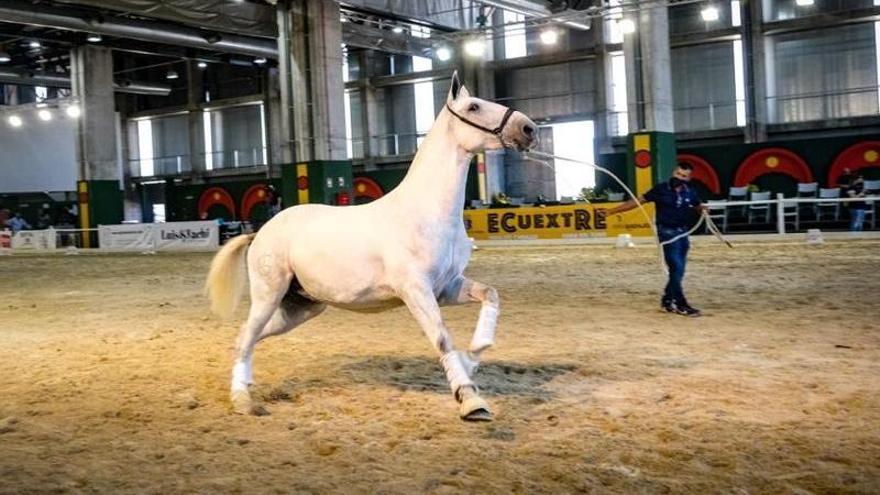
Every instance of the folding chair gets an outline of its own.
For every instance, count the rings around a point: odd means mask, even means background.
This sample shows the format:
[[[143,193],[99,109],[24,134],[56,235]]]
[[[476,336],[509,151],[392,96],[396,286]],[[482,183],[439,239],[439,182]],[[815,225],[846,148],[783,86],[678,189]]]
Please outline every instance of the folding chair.
[[[818,195],[818,182],[813,182],[811,183],[798,183],[797,188],[797,197],[802,198],[816,198]],[[798,205],[800,210],[808,210],[812,212],[813,217],[815,217],[817,210],[816,203],[800,203]]]
[[[753,205],[748,205],[748,223],[751,224],[756,217],[763,217],[762,223],[769,223],[771,216],[771,206],[768,202],[763,204]],[[771,192],[767,191],[762,192],[755,192],[751,193],[751,201],[765,201],[770,199]]]
[[[799,223],[800,205],[796,203],[783,202],[782,210],[783,220],[784,223],[793,225],[795,231],[799,231]]]
[[[742,187],[729,187],[728,201],[746,201],[748,194],[748,189],[747,185]],[[730,208],[730,212],[737,212],[738,216],[741,217],[745,216],[746,208],[745,206],[735,206]]]
[[[831,202],[821,202],[817,203],[817,210],[816,217],[817,221],[821,221],[823,214],[823,212],[827,210],[831,212],[834,220],[837,221],[840,217],[840,202],[836,201]],[[840,188],[821,188],[819,191],[819,199],[835,199],[840,198],[841,191]]]

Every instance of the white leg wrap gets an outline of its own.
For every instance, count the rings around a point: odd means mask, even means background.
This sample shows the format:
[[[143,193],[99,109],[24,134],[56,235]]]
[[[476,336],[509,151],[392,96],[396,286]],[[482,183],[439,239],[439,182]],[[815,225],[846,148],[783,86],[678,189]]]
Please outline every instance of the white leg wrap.
[[[474,374],[480,363],[479,359],[479,355],[471,352],[463,352],[459,351],[461,357],[462,363],[468,376],[472,378]]]
[[[497,324],[499,309],[496,307],[484,305],[481,309],[476,328],[474,332],[470,346],[470,350],[475,353],[479,353],[494,344],[494,336]]]
[[[458,351],[452,351],[445,354],[441,359],[441,363],[443,366],[452,391],[458,400],[458,393],[461,387],[466,386],[474,386],[465,367],[462,354]]]
[[[251,380],[251,372],[250,367],[247,362],[240,361],[235,363],[232,373],[232,382],[231,387],[232,391],[238,391],[240,390],[247,391],[247,387]]]

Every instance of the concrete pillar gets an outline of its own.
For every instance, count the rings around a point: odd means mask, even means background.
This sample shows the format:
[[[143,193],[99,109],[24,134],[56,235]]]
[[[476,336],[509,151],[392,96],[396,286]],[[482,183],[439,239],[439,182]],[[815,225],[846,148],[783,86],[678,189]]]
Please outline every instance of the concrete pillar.
[[[280,70],[271,67],[267,72],[265,85],[264,104],[266,121],[264,124],[266,128],[268,152],[267,177],[280,177],[281,166],[286,163],[291,163],[290,144],[289,135],[285,133],[286,124],[284,120],[285,110],[281,95],[281,86]]]
[[[276,119],[277,129],[273,129],[271,136],[275,137],[273,146],[277,149],[281,163],[289,164],[293,162],[293,126],[294,107],[293,102],[293,85],[291,39],[292,31],[290,10],[280,2],[277,7],[278,43],[279,58],[277,74],[270,76],[270,83],[277,80],[278,88],[279,107],[277,111]],[[275,114],[275,109],[270,109],[270,115]]]
[[[82,110],[78,123],[76,142],[78,169],[78,183],[80,222],[82,228],[90,228],[100,224],[112,224],[121,222],[123,218],[123,200],[120,188],[121,168],[119,155],[113,81],[113,62],[110,48],[87,45],[71,49],[71,71],[72,93]]]
[[[609,130],[609,111],[612,82],[611,77],[610,61],[604,40],[605,34],[605,22],[593,22],[590,30],[594,38],[594,44],[597,48],[593,66],[593,83],[595,90],[593,105],[595,156],[598,157],[604,154],[614,153]]]
[[[763,12],[763,0],[745,0],[742,6],[743,32],[744,39],[743,43],[746,84],[746,117],[745,142],[763,142],[767,140],[768,105],[775,105],[775,102],[768,102],[768,96],[775,93],[775,89],[771,83],[773,79],[772,75],[768,69],[772,69],[773,64],[768,64],[768,56],[772,58],[772,52],[768,53],[766,40],[762,32]]]
[[[188,98],[188,133],[190,169],[194,174],[203,174],[206,169],[206,151],[204,147],[204,112],[200,107],[203,91],[203,72],[197,66],[195,61],[189,60],[187,64]]]
[[[626,35],[624,42],[624,51],[627,68],[627,92],[630,129],[634,131],[642,130],[674,133],[674,127],[668,14],[666,5],[655,2],[647,2],[630,15],[638,16],[636,32]]]
[[[286,59],[279,64],[280,76],[290,81],[287,89],[282,86],[281,96],[284,107],[290,110],[292,134],[294,139],[293,154],[296,161],[320,160],[341,160],[347,158],[345,132],[344,105],[343,101],[344,87],[342,72],[342,35],[339,4],[333,0],[310,2],[306,0],[293,0],[289,8],[279,5],[279,57]]]
[[[379,154],[379,144],[376,137],[379,127],[379,110],[377,100],[377,90],[370,82],[373,72],[375,52],[371,50],[365,50],[360,53],[359,62],[362,82],[360,86],[361,100],[361,122],[352,125],[360,125],[362,130],[364,162],[366,170],[376,170],[375,159]]]
[[[668,13],[666,4],[649,1],[641,1],[638,10],[630,13],[637,26],[636,31],[625,36],[624,43],[624,53],[626,61],[628,112],[629,126],[627,168],[630,186],[638,194],[644,193],[656,183],[667,180],[676,164],[676,157],[672,92]]]

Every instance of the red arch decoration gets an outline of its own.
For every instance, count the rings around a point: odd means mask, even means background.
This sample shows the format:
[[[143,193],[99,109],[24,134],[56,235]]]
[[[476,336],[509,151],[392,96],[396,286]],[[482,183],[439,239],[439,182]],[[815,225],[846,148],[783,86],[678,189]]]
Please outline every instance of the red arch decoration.
[[[353,187],[355,198],[360,197],[365,197],[374,200],[384,196],[384,191],[380,185],[375,181],[367,177],[355,177],[353,180]]]
[[[247,189],[242,198],[241,209],[241,220],[249,220],[253,208],[260,203],[265,203],[267,199],[267,185],[263,183],[259,183]]]
[[[234,219],[236,210],[234,201],[230,194],[225,189],[218,187],[212,187],[205,190],[201,195],[198,202],[198,209],[199,217],[201,218],[203,214],[206,214],[209,208],[215,205],[221,205],[227,208]]]
[[[747,186],[760,176],[772,173],[779,173],[787,175],[803,183],[814,182],[814,177],[809,167],[803,159],[793,152],[782,148],[766,148],[753,153],[746,158],[738,167],[734,180],[734,187],[740,187]]]
[[[693,167],[692,179],[699,181],[707,187],[713,194],[721,194],[720,182],[716,172],[712,166],[704,159],[696,155],[690,154],[679,154],[677,157],[677,162],[682,163],[687,163]]]
[[[838,184],[837,179],[843,172],[843,168],[848,168],[854,172],[863,168],[874,167],[880,167],[880,141],[862,141],[847,148],[836,157],[829,171],[828,178],[828,183],[829,187],[836,187]]]

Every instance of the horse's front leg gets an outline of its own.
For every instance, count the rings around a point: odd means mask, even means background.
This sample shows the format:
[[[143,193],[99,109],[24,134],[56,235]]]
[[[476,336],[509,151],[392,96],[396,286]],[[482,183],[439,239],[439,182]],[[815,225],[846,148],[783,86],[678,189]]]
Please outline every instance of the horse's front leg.
[[[440,303],[444,305],[453,305],[480,302],[481,308],[478,320],[471,341],[468,354],[471,376],[479,363],[481,353],[493,345],[500,305],[497,290],[490,286],[461,276],[451,282],[441,293]]]
[[[454,349],[452,338],[443,321],[438,302],[428,284],[420,283],[408,287],[401,293],[401,298],[416,319],[426,336],[440,354],[445,373],[451,389],[455,398],[460,404],[460,418],[467,420],[491,420],[491,413],[486,402],[479,395],[477,389],[470,377],[473,370],[469,365],[466,354]]]

